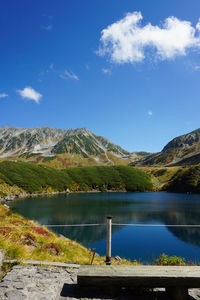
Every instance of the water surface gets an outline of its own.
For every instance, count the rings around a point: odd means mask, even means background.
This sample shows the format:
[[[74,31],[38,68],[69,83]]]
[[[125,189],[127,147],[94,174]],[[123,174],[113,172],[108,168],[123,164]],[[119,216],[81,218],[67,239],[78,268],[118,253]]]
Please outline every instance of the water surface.
[[[142,223],[149,224],[164,224],[164,227],[136,227],[120,225],[113,226],[112,243],[112,256],[118,256],[132,260],[136,259],[142,262],[152,262],[158,256],[163,253],[185,257],[196,262],[200,262],[200,228],[178,228],[168,227],[169,224],[200,224],[200,195],[194,195],[166,193],[157,193],[94,193],[64,194],[48,197],[32,197],[15,201],[10,204],[13,210],[30,219],[35,220],[42,224],[85,224],[92,223],[105,224],[107,215],[113,216],[113,222],[120,224]],[[65,227],[53,228],[54,231],[69,238],[77,241],[89,248],[95,248],[97,253],[101,255],[105,255],[106,247],[106,228],[104,224],[96,227]]]

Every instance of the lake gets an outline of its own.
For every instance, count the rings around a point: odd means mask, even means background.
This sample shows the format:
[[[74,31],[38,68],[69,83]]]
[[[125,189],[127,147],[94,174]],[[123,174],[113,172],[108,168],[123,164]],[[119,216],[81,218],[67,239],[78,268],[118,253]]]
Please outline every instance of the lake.
[[[162,253],[184,257],[195,262],[200,262],[200,228],[178,227],[168,227],[169,224],[200,224],[200,195],[194,194],[180,194],[159,192],[137,193],[128,193],[84,193],[60,194],[49,197],[45,196],[27,198],[10,202],[10,207],[16,212],[32,220],[36,220],[41,224],[80,224],[97,223],[102,225],[91,227],[65,227],[51,228],[57,233],[79,242],[89,248],[95,248],[97,253],[101,255],[106,255],[106,216],[110,214],[113,218],[113,223],[124,224],[138,223],[139,224],[164,224],[164,227],[137,227],[122,225],[115,225],[112,229],[112,256],[118,256],[132,260],[136,259],[141,262],[145,263],[149,263],[153,261]]]

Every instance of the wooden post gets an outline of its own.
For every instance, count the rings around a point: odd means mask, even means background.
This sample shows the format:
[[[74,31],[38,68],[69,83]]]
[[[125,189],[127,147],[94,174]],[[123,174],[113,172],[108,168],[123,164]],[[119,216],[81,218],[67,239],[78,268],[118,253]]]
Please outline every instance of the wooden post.
[[[111,242],[112,226],[112,218],[111,216],[107,216],[107,238],[106,253],[106,265],[111,265]]]

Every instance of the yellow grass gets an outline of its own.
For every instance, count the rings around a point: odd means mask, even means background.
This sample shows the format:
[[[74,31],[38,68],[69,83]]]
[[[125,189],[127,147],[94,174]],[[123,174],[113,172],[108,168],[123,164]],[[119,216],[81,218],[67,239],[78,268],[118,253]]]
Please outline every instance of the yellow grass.
[[[136,167],[139,169],[151,175],[151,180],[154,187],[154,190],[158,190],[156,191],[162,190],[163,186],[171,180],[172,180],[173,176],[183,167]],[[156,172],[160,171],[158,170],[162,170],[164,169],[167,171],[162,175],[156,175]]]
[[[92,251],[86,248],[80,244],[67,238],[59,236],[45,228],[38,227],[36,228],[27,228],[17,227],[11,228],[7,226],[14,226],[12,225],[21,226],[40,226],[37,223],[26,219],[19,215],[14,213],[3,205],[0,203],[0,226],[5,226],[0,228],[0,249],[4,249],[6,252],[7,259],[32,260],[62,262],[66,262],[82,264],[90,264],[92,259],[93,254]],[[95,256],[93,264],[105,264],[105,257],[99,257]],[[137,264],[137,261],[131,262],[126,260],[122,260],[119,262],[113,260],[113,264]]]

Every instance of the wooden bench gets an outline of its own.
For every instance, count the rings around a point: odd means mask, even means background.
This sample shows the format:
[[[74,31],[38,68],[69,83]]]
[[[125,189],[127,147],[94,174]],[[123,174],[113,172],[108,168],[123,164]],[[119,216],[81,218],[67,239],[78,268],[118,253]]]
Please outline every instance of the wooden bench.
[[[119,288],[166,288],[166,292],[170,295],[171,299],[176,300],[184,300],[188,299],[188,288],[200,288],[200,267],[196,266],[81,266],[78,273],[77,280],[78,285],[82,286],[101,287],[108,291],[115,292],[119,291]]]

